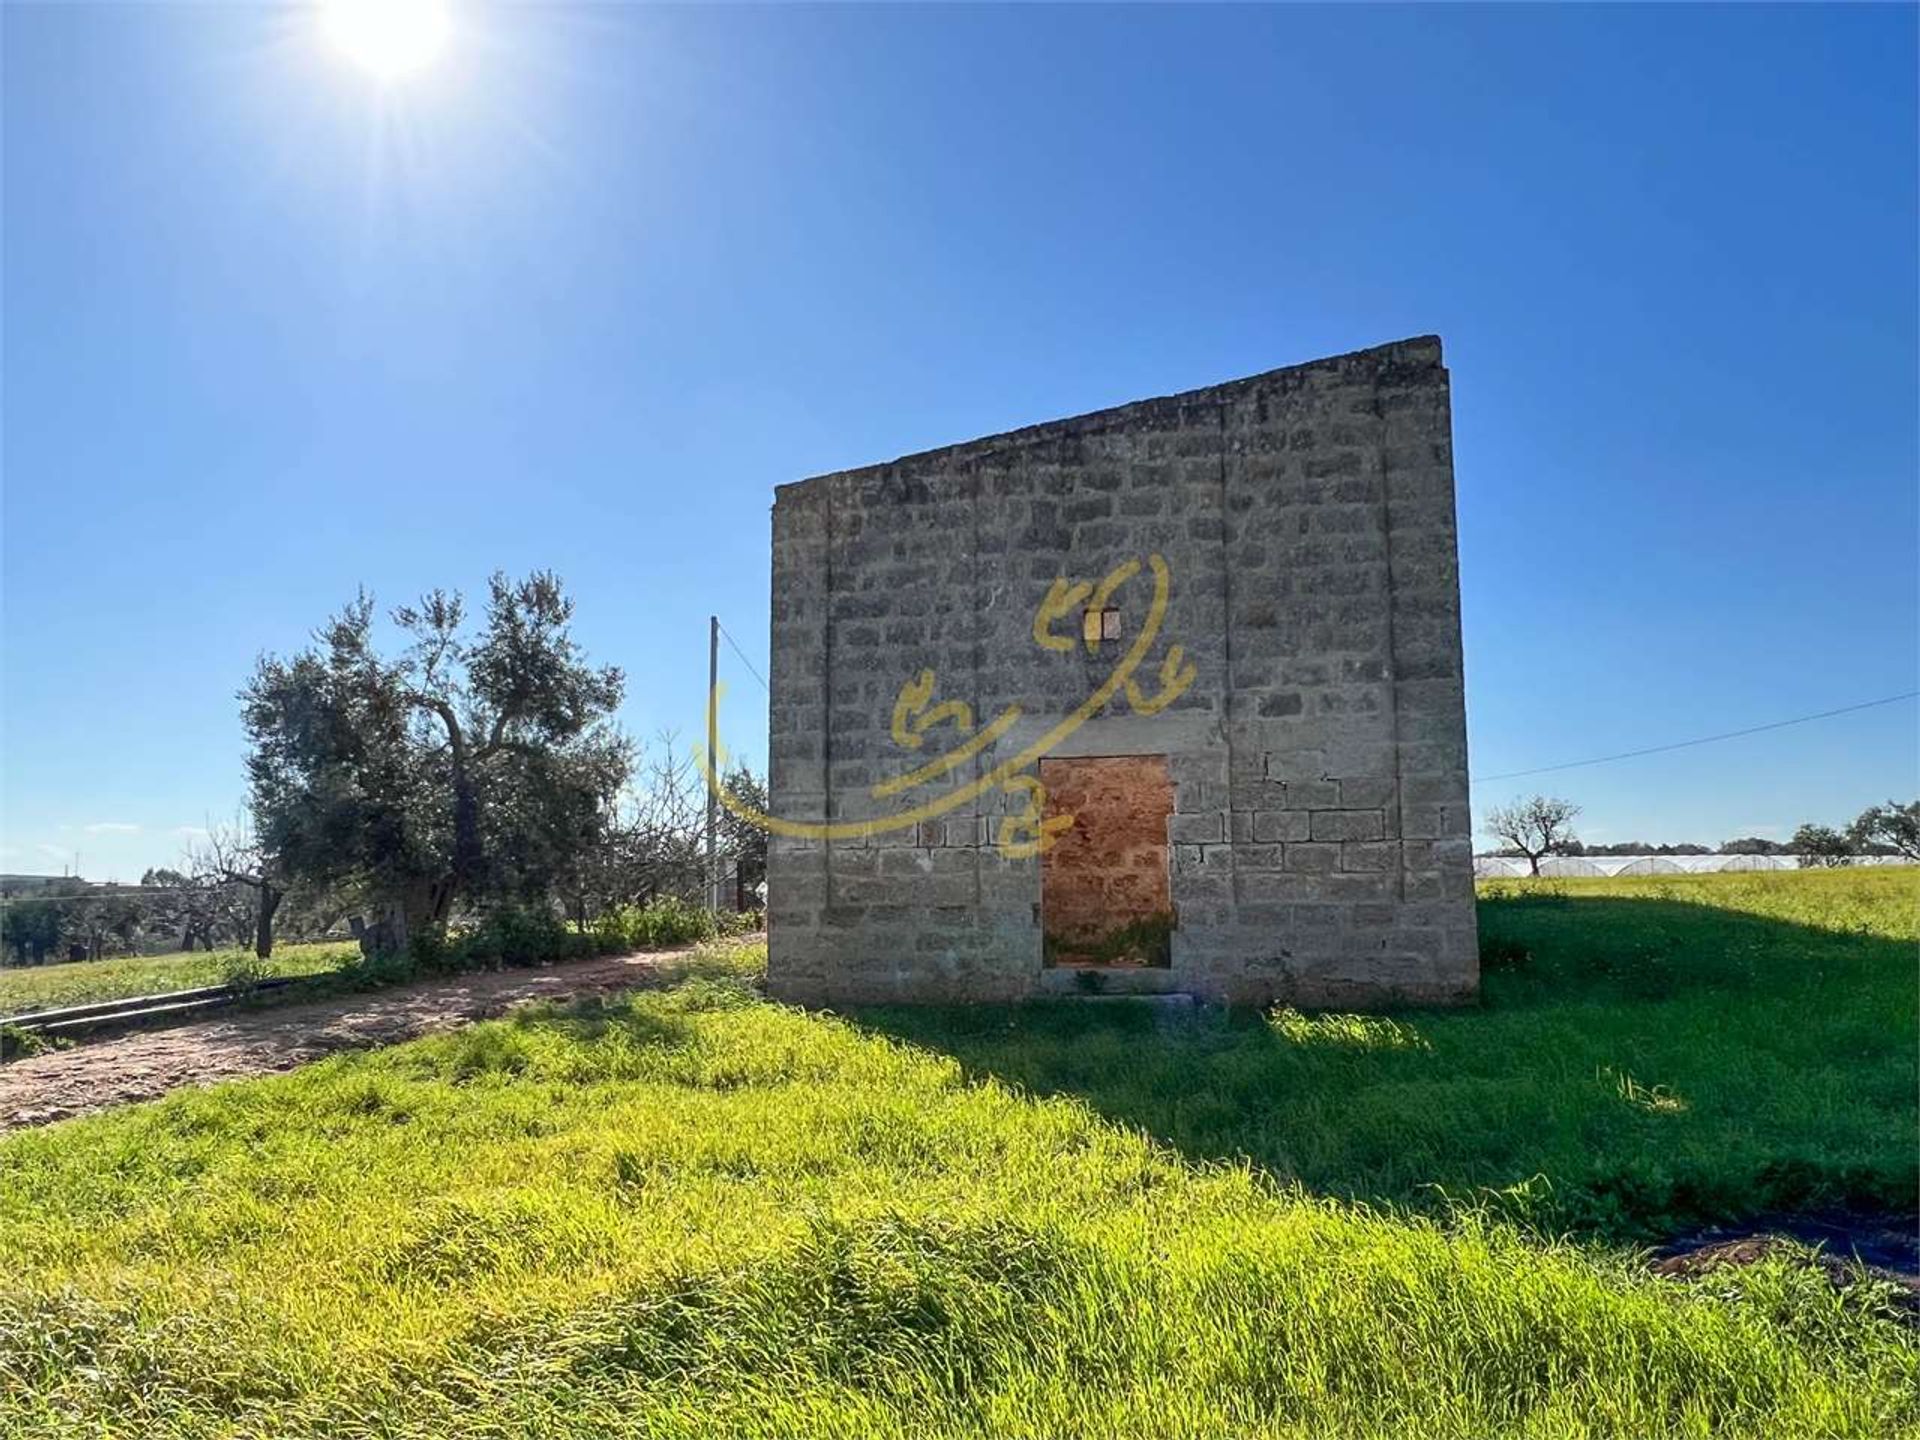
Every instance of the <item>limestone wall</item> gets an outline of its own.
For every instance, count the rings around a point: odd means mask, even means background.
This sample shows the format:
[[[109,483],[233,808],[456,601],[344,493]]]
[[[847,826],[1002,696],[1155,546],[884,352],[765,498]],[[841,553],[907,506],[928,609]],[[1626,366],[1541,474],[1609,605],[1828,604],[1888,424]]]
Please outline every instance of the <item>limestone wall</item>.
[[[774,509],[770,781],[777,816],[839,827],[834,840],[775,836],[770,852],[770,981],[777,994],[809,1001],[1021,997],[1041,987],[1040,858],[995,843],[1035,803],[1038,763],[998,775],[1025,755],[1165,755],[1176,794],[1170,834],[1177,984],[1212,999],[1354,1005],[1465,999],[1477,986],[1448,388],[1437,338],[1415,339],[781,487]],[[1051,627],[1066,650],[1038,643],[1034,620],[1056,579],[1097,583],[1130,557],[1143,567],[1113,593],[1121,637],[1087,650],[1076,611]],[[1149,556],[1162,557],[1170,588],[1160,636],[1134,678],[1140,704],[1123,689],[1075,729],[1068,721],[1109,678],[1151,611]],[[902,685],[932,670],[930,705],[965,704],[904,746],[893,728]],[[925,784],[875,794],[994,723],[995,741]],[[1152,714],[1169,645],[1194,672],[1190,687]],[[902,830],[883,827],[902,811],[926,815]]]

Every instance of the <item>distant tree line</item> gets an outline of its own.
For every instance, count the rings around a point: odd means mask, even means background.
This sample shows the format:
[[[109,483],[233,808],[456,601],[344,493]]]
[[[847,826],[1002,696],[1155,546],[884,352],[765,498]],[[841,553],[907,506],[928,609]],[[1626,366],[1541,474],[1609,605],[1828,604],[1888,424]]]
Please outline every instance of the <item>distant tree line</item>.
[[[177,937],[182,949],[249,943],[264,958],[282,932],[306,936],[347,930],[372,955],[444,942],[449,929],[508,912],[540,912],[585,927],[610,910],[671,897],[702,904],[708,898],[706,788],[701,765],[668,734],[643,751],[613,721],[626,687],[620,670],[590,664],[571,635],[573,604],[556,575],[538,571],[519,581],[496,574],[476,624],[457,593],[437,590],[390,615],[405,641],[395,654],[376,643],[374,601],[363,592],[292,657],[264,656],[239,696],[247,743],[247,813],[191,851],[178,869],[155,869],[142,877],[152,894],[48,895],[5,903],[4,942],[22,964],[123,952],[158,930]],[[757,908],[765,875],[766,836],[723,810],[714,837],[726,907]],[[750,802],[765,800],[761,777],[736,766],[726,783]]]
[[[143,872],[138,887],[92,884],[77,878],[49,881],[27,894],[0,898],[0,940],[11,963],[35,965],[60,960],[86,960],[159,949],[204,950],[254,943],[265,915],[270,936],[272,915],[280,907],[277,893],[264,909],[249,888],[212,862],[221,851],[218,844],[190,849],[177,868],[155,867]],[[297,928],[302,934],[326,923],[303,912]]]
[[[132,949],[138,942],[143,930],[142,908],[135,902],[90,895],[94,888],[79,880],[62,879],[37,887],[29,898],[7,897],[0,905],[0,940],[15,963],[35,965],[72,958],[91,958]]]
[[[1689,843],[1668,844],[1633,841],[1604,844],[1583,844],[1573,832],[1572,824],[1581,807],[1561,798],[1536,795],[1492,808],[1484,818],[1483,829],[1502,843],[1487,853],[1498,857],[1527,859],[1534,875],[1545,856],[1590,857],[1641,855],[1671,856],[1795,854],[1802,866],[1837,866],[1862,857],[1900,857],[1920,863],[1920,801],[1903,804],[1892,801],[1865,810],[1843,830],[1811,823],[1801,825],[1787,842],[1777,842],[1756,836],[1736,837],[1713,847]]]
[[[1815,824],[1800,825],[1789,844],[1789,852],[1801,855],[1803,865],[1843,865],[1860,856],[1899,857],[1920,862],[1920,801],[1904,804],[1892,801],[1864,810],[1843,830]]]

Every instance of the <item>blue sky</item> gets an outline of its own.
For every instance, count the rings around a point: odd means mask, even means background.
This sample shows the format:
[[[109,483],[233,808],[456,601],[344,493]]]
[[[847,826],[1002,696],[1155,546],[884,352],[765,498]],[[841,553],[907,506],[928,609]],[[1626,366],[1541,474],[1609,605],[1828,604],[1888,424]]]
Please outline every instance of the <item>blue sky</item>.
[[[628,727],[699,731],[707,613],[717,610],[764,671],[770,487],[806,475],[1423,332],[1442,333],[1453,373],[1472,759],[1483,775],[1732,729],[1916,687],[1916,32],[1912,8],[465,9],[434,67],[385,87],[322,44],[311,10],[240,6],[13,6],[4,11],[4,868],[132,877],[240,801],[242,742],[233,695],[260,650],[289,650],[362,583],[395,604],[434,584],[478,590],[491,569],[558,568],[578,596],[582,640],[629,673]],[[1834,820],[1917,785],[1911,704],[1651,759],[1476,789],[1482,807],[1535,784],[1583,803],[1587,838],[1718,839]],[[734,747],[762,753],[758,685],[728,652]]]

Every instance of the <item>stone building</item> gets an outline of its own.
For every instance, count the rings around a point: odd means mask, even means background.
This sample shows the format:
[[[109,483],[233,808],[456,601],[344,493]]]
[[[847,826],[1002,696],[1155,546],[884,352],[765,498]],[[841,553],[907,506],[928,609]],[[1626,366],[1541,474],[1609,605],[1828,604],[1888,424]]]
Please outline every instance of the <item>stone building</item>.
[[[1005,1000],[1043,993],[1187,993],[1206,1000],[1352,1006],[1469,1000],[1477,989],[1448,378],[1438,339],[1425,336],[780,487],[773,510],[769,979],[775,994],[800,1001]]]

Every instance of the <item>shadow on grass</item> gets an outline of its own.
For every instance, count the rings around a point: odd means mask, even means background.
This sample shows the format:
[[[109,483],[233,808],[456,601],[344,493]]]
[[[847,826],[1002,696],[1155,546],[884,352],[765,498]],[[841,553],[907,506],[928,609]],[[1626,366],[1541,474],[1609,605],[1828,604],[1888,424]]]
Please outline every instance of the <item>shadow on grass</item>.
[[[993,1079],[1034,1095],[1072,1097],[1201,1161],[1247,1161],[1323,1194],[1435,1212],[1473,1203],[1540,1230],[1635,1242],[1762,1212],[1851,1206],[1912,1213],[1916,1186],[1916,976],[1912,943],[1885,935],[1801,924],[1675,900],[1530,895],[1482,902],[1484,1001],[1477,1009],[1354,1016],[1210,1011],[1176,1023],[1146,1006],[1050,1001],[1012,1007],[867,1007],[852,1014],[864,1028],[956,1057],[973,1080]]]

